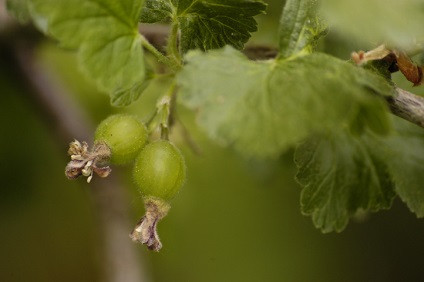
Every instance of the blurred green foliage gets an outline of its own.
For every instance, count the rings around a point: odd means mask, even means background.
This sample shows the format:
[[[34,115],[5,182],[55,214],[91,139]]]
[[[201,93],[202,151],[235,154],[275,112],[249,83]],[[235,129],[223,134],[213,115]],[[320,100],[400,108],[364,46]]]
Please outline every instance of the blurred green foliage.
[[[182,149],[186,157],[188,177],[187,183],[175,199],[170,214],[158,225],[164,247],[160,253],[151,253],[142,246],[133,244],[144,257],[155,281],[191,282],[270,281],[420,281],[424,274],[422,263],[424,224],[396,200],[392,210],[373,215],[358,215],[343,233],[323,235],[313,227],[310,219],[300,214],[299,199],[300,189],[293,179],[295,172],[291,152],[274,161],[262,162],[242,158],[230,148],[223,148],[209,141],[195,125],[193,113],[181,107],[179,111],[180,117],[201,149],[202,155],[193,154],[177,127],[171,137]],[[90,199],[89,186],[84,180],[67,181],[63,172],[67,160],[67,145],[56,140],[51,124],[40,116],[28,91],[16,75],[6,53],[0,48],[0,94],[2,98],[0,105],[0,174],[2,181],[0,188],[0,281],[100,281],[100,255],[95,210]],[[117,109],[110,106],[108,97],[98,92],[79,72],[74,54],[58,49],[50,44],[40,46],[38,55],[41,62],[60,75],[60,79],[76,96],[74,97],[96,122],[115,112],[129,112],[148,117],[156,100],[166,88],[166,81],[155,81],[137,103],[126,109]],[[330,33],[321,44],[321,49],[345,59],[361,46],[335,33]],[[261,16],[259,29],[264,31],[254,36],[254,42],[276,43],[276,25]],[[144,212],[129,170],[126,179],[126,192],[132,195],[131,206],[134,224]],[[278,17],[283,3],[269,1],[268,14]],[[397,75],[395,80],[405,84],[404,79]],[[414,92],[423,92],[418,88],[414,88]]]
[[[16,74],[5,53],[0,51],[0,91],[2,99],[0,114],[0,127],[2,132],[0,140],[1,169],[0,224],[0,281],[82,281],[95,281],[99,276],[99,259],[97,255],[98,246],[95,239],[95,225],[93,217],[93,209],[84,186],[80,183],[65,181],[63,166],[66,161],[66,144],[58,144],[48,123],[40,117],[34,107],[34,103],[28,90]]]
[[[377,44],[383,42],[393,47],[413,50],[415,44],[422,44],[422,40],[424,35],[421,20],[424,15],[424,2],[421,0],[405,0],[401,1],[395,0],[358,0],[354,1],[342,0],[323,0],[323,13],[332,27],[350,37],[355,41],[359,41],[363,44]],[[373,45],[369,45],[368,47],[373,47]]]

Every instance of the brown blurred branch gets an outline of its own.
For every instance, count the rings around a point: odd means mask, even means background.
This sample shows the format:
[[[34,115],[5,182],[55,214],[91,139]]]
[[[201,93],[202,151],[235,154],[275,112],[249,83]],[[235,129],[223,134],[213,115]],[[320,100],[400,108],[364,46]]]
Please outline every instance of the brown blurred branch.
[[[397,96],[386,98],[389,105],[391,112],[397,116],[402,118],[424,128],[424,98],[397,87],[396,88]]]
[[[397,95],[386,99],[390,109],[393,114],[404,119],[422,127],[424,127],[424,98],[399,88],[396,88]],[[144,35],[149,41],[149,42],[159,50],[163,50],[163,46],[166,46],[166,41],[169,31],[168,27],[164,25],[156,25],[140,24],[139,29],[140,33]],[[250,60],[260,60],[274,58],[277,54],[277,49],[268,46],[256,45],[247,45],[243,52]]]
[[[8,27],[0,30],[0,55],[6,58],[8,66],[28,89],[27,93],[34,94],[29,97],[34,107],[42,117],[53,129],[54,134],[58,138],[60,143],[67,144],[75,138],[82,140],[91,140],[94,131],[94,127],[86,112],[72,99],[73,95],[59,83],[60,80],[55,77],[52,72],[36,60],[34,50],[42,36],[31,26],[23,27],[10,22],[1,11],[2,0],[0,0],[0,23],[8,23]],[[98,224],[100,228],[100,238],[104,276],[101,281],[119,282],[124,281],[151,281],[147,270],[138,253],[138,249],[129,238],[129,234],[132,229],[129,218],[129,201],[120,181],[119,173],[115,172],[105,181],[98,179],[88,186],[91,192],[93,204],[98,215]],[[67,149],[64,145],[64,155]]]
[[[96,178],[89,187],[98,216],[101,235],[100,240],[103,246],[104,269],[105,273],[103,281],[117,282],[126,281],[149,281],[147,273],[137,253],[137,248],[128,237],[131,227],[129,216],[128,200],[116,171],[105,181]],[[17,47],[13,51],[16,61],[16,66],[20,71],[23,79],[30,87],[35,95],[35,104],[48,123],[52,124],[55,132],[64,145],[76,138],[83,140],[91,140],[94,128],[84,111],[71,99],[72,95],[59,84],[59,80],[42,65],[36,62],[32,49]]]
[[[386,100],[390,109],[393,114],[422,127],[424,127],[424,105],[422,97],[396,87],[397,96],[386,99]],[[149,24],[139,24],[139,30],[154,47],[163,52],[169,32],[169,28],[167,25]],[[268,59],[275,57],[277,54],[276,48],[259,45],[247,45],[243,51],[247,57],[253,60]],[[0,25],[6,23],[8,28],[4,28],[6,32],[0,28],[0,43],[1,41],[1,33],[8,34],[7,30],[13,30],[16,25],[11,24],[9,19],[4,19],[5,15],[4,10],[0,15]],[[25,31],[26,35],[31,34],[32,38],[34,33],[39,36],[38,32],[30,26],[25,28],[19,28]],[[3,0],[0,0],[0,7]],[[74,134],[74,138],[79,136]],[[69,126],[73,126],[70,123]]]
[[[139,32],[157,49],[162,52],[164,52],[164,48],[166,45],[167,38],[169,33],[169,28],[167,25],[149,24],[139,24]],[[262,60],[274,58],[277,54],[277,48],[265,45],[251,45],[247,44],[242,52],[251,60]]]

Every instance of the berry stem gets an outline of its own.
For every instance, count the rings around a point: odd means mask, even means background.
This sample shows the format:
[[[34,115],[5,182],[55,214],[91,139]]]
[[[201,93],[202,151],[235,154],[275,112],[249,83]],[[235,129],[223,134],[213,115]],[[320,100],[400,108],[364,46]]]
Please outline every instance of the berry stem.
[[[176,101],[175,97],[176,93],[176,85],[174,81],[170,86],[168,90],[165,95],[164,95],[158,100],[155,111],[146,123],[149,132],[152,132],[158,129],[160,130],[160,138],[164,140],[169,140],[169,132],[172,125],[172,118],[175,106]]]

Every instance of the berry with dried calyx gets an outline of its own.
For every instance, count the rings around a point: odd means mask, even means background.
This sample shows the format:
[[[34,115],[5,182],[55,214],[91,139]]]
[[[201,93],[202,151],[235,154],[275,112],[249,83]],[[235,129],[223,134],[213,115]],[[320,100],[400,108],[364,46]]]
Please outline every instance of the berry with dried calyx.
[[[143,197],[146,209],[146,213],[136,226],[130,236],[132,240],[147,245],[148,248],[155,251],[159,251],[162,246],[156,231],[158,221],[166,215],[170,207],[169,202],[177,193],[182,186],[185,180],[186,171],[184,158],[178,148],[170,142],[166,140],[161,140],[146,145],[140,153],[135,162],[134,172],[134,179]]]
[[[97,128],[95,135],[95,143],[90,151],[87,142],[80,142],[76,140],[70,143],[70,147],[67,153],[71,156],[71,160],[66,167],[65,172],[68,179],[75,179],[80,176],[84,176],[88,177],[86,182],[90,182],[94,173],[102,177],[107,177],[112,170],[106,165],[110,162],[116,164],[124,164],[133,160],[146,143],[147,137],[147,130],[144,124],[135,117],[130,115],[122,114],[117,114],[109,117],[101,122]]]

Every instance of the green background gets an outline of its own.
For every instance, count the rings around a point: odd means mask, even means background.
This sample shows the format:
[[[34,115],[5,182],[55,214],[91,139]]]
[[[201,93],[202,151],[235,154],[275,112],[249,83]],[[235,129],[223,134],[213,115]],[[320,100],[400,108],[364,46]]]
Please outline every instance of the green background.
[[[193,153],[177,126],[171,138],[182,150],[186,158],[188,176],[186,184],[173,202],[171,212],[159,225],[159,232],[164,246],[160,253],[150,252],[140,245],[133,245],[143,258],[143,269],[148,269],[152,281],[395,281],[422,281],[424,270],[422,264],[424,224],[408,211],[404,204],[396,199],[391,210],[356,217],[343,233],[324,235],[314,228],[310,219],[301,215],[299,205],[300,187],[294,182],[295,168],[292,161],[292,152],[288,152],[276,160],[264,161],[245,159],[229,148],[223,148],[211,142],[195,124],[193,113],[179,106],[179,114],[201,151],[201,155]],[[33,96],[19,76],[4,45],[0,40],[0,178],[0,281],[101,281],[102,246],[99,241],[98,216],[89,191],[91,187],[82,179],[68,181],[63,174],[68,159],[66,152],[68,144],[57,138],[55,121],[46,118]],[[37,62],[58,76],[56,80],[76,95],[71,96],[96,124],[113,112],[134,112],[144,119],[149,116],[157,99],[166,89],[166,82],[153,83],[138,102],[125,109],[112,108],[106,95],[99,93],[79,72],[74,53],[59,49],[53,42],[45,41],[37,47]],[[270,0],[268,16],[258,17],[260,33],[255,34],[252,42],[277,43],[277,22],[283,4]],[[128,195],[132,220],[135,224],[144,211],[128,167],[116,170],[121,174],[123,192]],[[319,48],[347,60],[351,51],[362,48],[341,35],[330,33],[321,44]],[[397,73],[395,78],[401,86],[410,87]],[[418,88],[413,88],[414,93],[423,91]],[[94,177],[93,181],[106,181]]]

